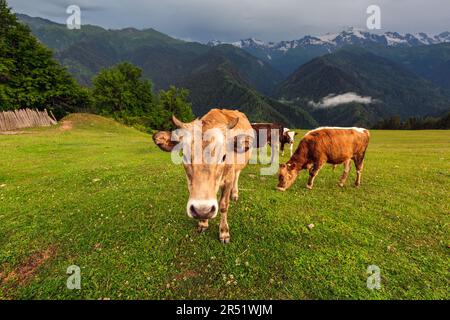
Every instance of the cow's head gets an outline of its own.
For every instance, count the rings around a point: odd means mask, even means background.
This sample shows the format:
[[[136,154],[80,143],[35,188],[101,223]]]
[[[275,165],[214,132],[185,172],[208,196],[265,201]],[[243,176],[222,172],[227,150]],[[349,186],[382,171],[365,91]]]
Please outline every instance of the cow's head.
[[[277,188],[278,190],[283,191],[287,190],[295,181],[298,175],[300,169],[298,167],[295,162],[289,162],[286,164],[280,164],[279,173],[279,182]]]
[[[219,124],[211,124],[206,121],[198,120],[188,123],[183,123],[174,116],[172,120],[178,129],[173,132],[164,131],[156,133],[153,137],[154,141],[159,148],[165,151],[182,156],[182,161],[186,174],[189,193],[189,199],[187,205],[187,215],[192,218],[199,219],[211,219],[216,217],[219,208],[217,196],[222,178],[226,170],[231,170],[230,167],[235,159],[236,154],[247,152],[251,145],[252,141],[243,140],[231,132],[238,124],[239,118],[232,119],[227,123]]]
[[[299,133],[297,133],[293,131],[289,131],[289,129],[285,128],[283,134],[284,138],[284,142],[288,144],[294,143],[294,137]]]

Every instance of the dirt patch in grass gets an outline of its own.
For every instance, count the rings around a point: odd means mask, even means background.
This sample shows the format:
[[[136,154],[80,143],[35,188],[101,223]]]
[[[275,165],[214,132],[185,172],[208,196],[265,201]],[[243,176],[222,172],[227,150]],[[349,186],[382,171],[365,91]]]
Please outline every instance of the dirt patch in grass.
[[[0,135],[17,135],[22,134],[25,132],[19,131],[0,131]]]
[[[192,270],[186,270],[188,271],[183,271],[183,272],[179,274],[174,277],[174,280],[178,281],[182,280],[186,280],[190,278],[194,278],[199,276],[200,275],[196,272]]]
[[[55,256],[57,251],[56,246],[51,246],[46,249],[38,252],[33,253],[26,261],[19,265],[15,267],[12,271],[8,272],[0,272],[0,283],[4,290],[6,294],[12,289],[18,286],[22,286],[26,284],[32,280],[36,274],[40,267],[53,257]]]
[[[61,123],[60,130],[63,131],[68,131],[73,129],[73,122],[69,120],[65,120]]]

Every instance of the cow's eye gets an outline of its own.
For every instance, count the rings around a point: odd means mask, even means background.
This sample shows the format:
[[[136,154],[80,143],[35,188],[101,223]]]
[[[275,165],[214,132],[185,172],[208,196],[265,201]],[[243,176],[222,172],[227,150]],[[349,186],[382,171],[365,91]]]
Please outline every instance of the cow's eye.
[[[220,162],[221,163],[225,162],[226,157],[226,153],[222,158]]]

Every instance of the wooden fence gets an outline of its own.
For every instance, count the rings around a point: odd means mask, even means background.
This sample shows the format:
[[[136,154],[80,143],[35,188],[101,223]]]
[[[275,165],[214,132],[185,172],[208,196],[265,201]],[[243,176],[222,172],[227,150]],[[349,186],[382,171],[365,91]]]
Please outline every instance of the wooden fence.
[[[51,117],[48,113],[46,109],[43,111],[27,109],[21,109],[19,110],[0,112],[0,131],[8,131],[15,130],[23,128],[38,127],[49,126],[57,124],[57,122],[52,113],[50,111]]]

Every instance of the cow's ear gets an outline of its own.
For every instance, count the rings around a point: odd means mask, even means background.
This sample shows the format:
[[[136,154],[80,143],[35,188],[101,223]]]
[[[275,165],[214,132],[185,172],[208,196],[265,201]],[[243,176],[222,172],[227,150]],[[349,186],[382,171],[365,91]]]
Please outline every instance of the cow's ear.
[[[248,151],[252,146],[253,142],[253,138],[251,136],[243,134],[244,135],[238,135],[234,137],[233,142],[233,149],[235,153],[244,153]]]
[[[171,152],[174,147],[179,143],[175,141],[170,140],[172,135],[170,131],[161,131],[156,133],[153,136],[153,140],[156,145],[162,150],[167,152]]]

